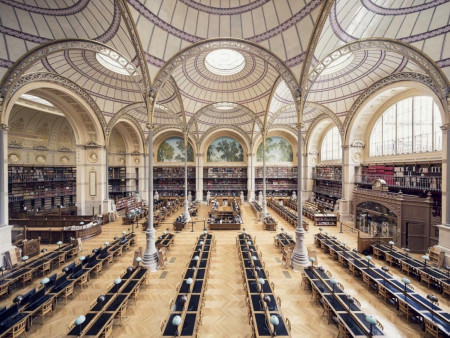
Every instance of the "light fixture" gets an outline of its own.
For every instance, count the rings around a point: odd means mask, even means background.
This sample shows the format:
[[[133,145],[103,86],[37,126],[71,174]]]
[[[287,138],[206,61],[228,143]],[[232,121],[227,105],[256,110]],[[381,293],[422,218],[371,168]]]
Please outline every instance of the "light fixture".
[[[106,299],[104,295],[100,295],[97,299],[97,302],[100,303],[100,309],[104,308],[103,307],[103,303],[105,300]]]
[[[346,296],[349,313],[351,310],[351,304],[355,303],[354,302],[354,298],[350,295],[348,295]]]
[[[372,257],[371,256],[367,256],[366,255],[367,265],[370,270],[370,263],[372,259]]]
[[[19,295],[17,296],[13,299],[13,303],[18,304],[23,300],[23,295]]]
[[[259,278],[258,280],[258,284],[263,285],[265,284],[265,280],[263,278]]]
[[[427,265],[427,261],[431,260],[430,259],[428,255],[423,255],[422,258],[424,261],[424,267],[425,269]]]
[[[390,249],[391,247],[391,253],[393,250],[393,245],[396,244],[392,241],[389,241]]]
[[[432,305],[431,313],[432,317],[432,321],[434,321],[434,305],[438,305],[438,300],[436,296],[432,294],[428,294],[430,295],[427,295],[427,299],[431,301]]]
[[[236,105],[235,103],[225,102],[219,102],[221,103],[216,103],[212,105],[218,110],[224,111],[231,110],[236,107]]]
[[[79,316],[75,319],[74,324],[79,327],[79,336],[81,336],[81,330],[82,332],[81,324],[83,324],[85,322],[86,318],[85,316],[81,315]]]
[[[257,259],[257,258],[254,254],[252,257],[253,262],[254,261],[258,260]]]
[[[330,282],[332,285],[332,291],[334,294],[335,290],[335,285],[339,284],[338,283],[338,282],[335,278],[331,278],[330,281]]]
[[[40,284],[45,286],[46,284],[50,282],[50,279],[46,277],[47,278],[43,278],[40,282]]]
[[[370,315],[368,315],[367,317],[366,315],[366,320],[370,325],[370,336],[374,335],[373,334],[373,326],[376,325],[377,325],[377,321],[376,318]]]
[[[172,325],[177,326],[180,324],[181,324],[182,321],[180,316],[178,315],[177,315],[173,317],[172,321]]]
[[[114,280],[114,284],[117,285],[121,283],[122,281],[120,277],[119,277]]]
[[[224,76],[230,76],[238,73],[243,70],[246,64],[244,56],[240,53],[234,50],[228,49],[218,49],[211,52],[206,55],[204,64],[207,70],[214,74]]]
[[[405,277],[400,280],[405,284],[404,293],[407,294],[407,285],[409,285],[411,283],[409,279]]]
[[[110,243],[107,241],[105,241],[104,244],[105,246],[109,246]]]
[[[193,260],[198,261],[199,260],[199,256],[195,255],[197,256],[194,256]]]
[[[313,257],[309,257],[309,259],[311,263],[311,267],[312,269],[315,261],[315,258]]]
[[[192,278],[188,278],[187,280],[186,278],[186,283],[187,285],[191,285],[193,283],[193,279]]]
[[[200,245],[204,245],[204,241],[200,241],[199,244]]]
[[[85,260],[85,256],[81,256],[77,259],[79,259],[79,261],[83,262]]]
[[[271,315],[270,319],[270,323],[275,326],[279,325],[279,318],[275,315]]]
[[[59,250],[62,244],[63,244],[62,241],[58,241],[56,244],[60,247],[58,247]]]

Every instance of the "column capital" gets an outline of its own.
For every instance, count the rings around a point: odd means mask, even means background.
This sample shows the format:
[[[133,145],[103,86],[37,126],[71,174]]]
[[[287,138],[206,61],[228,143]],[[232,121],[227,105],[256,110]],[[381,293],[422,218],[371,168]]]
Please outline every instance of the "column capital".
[[[299,122],[295,124],[295,127],[296,129],[301,131],[303,129],[304,125],[302,122]]]
[[[154,130],[156,127],[156,125],[151,123],[147,123],[146,126],[147,129],[150,130]]]
[[[440,125],[440,129],[444,131],[445,130],[446,130],[450,129],[450,124],[448,123],[445,124],[441,126]]]
[[[202,157],[205,155],[202,153],[197,153],[196,156],[198,157]]]
[[[0,130],[3,130],[8,131],[10,129],[9,126],[8,126],[5,124],[0,124]]]
[[[348,145],[341,145],[341,148],[344,149],[348,149],[352,146]]]

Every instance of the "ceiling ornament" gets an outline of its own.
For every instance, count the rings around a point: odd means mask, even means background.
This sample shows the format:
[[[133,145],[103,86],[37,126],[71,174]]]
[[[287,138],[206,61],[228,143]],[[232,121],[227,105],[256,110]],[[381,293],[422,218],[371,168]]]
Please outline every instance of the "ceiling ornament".
[[[350,124],[356,115],[359,110],[367,101],[373,94],[379,91],[385,87],[393,83],[405,81],[413,81],[421,83],[429,87],[439,98],[441,93],[440,89],[436,87],[436,83],[428,76],[424,74],[418,73],[409,72],[407,73],[400,73],[392,74],[378,81],[373,84],[362,93],[353,104],[346,116],[342,126],[343,130],[347,133],[349,129]]]
[[[76,84],[70,80],[66,78],[56,74],[48,73],[30,73],[22,76],[14,82],[14,86],[10,88],[8,92],[10,97],[17,91],[22,87],[29,83],[41,81],[55,83],[65,88],[78,95],[88,104],[95,114],[97,118],[105,133],[107,132],[108,128],[103,114],[96,103],[92,98],[86,91]]]

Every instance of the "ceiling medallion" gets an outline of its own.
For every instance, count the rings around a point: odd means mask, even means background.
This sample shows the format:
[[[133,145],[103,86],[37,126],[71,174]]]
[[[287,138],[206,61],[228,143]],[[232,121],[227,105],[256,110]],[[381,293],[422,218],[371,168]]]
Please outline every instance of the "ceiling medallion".
[[[207,54],[205,58],[205,66],[207,70],[214,74],[224,76],[229,76],[234,75],[238,73],[244,69],[246,63],[244,56],[240,53],[234,50],[230,49],[217,49]]]

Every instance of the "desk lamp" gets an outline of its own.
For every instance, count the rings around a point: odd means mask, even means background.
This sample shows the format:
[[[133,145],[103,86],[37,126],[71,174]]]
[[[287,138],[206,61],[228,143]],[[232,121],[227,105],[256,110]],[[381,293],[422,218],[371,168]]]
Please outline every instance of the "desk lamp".
[[[275,315],[271,315],[270,318],[270,322],[274,327],[274,336],[276,336],[276,326],[279,325],[279,318]]]
[[[367,264],[368,269],[370,269],[370,263],[372,259],[372,257],[370,256],[366,256]]]
[[[407,285],[409,285],[411,283],[409,279],[405,277],[400,280],[405,284],[405,288],[404,291],[405,295],[407,295]]]
[[[332,291],[334,294],[335,290],[335,285],[339,284],[338,283],[338,282],[335,278],[331,278],[330,281],[330,282],[332,285]]]
[[[56,244],[58,245],[58,250],[59,250],[62,244],[62,241],[58,241]]]
[[[424,267],[425,269],[427,265],[427,261],[431,260],[430,259],[428,255],[423,255],[422,258],[424,261]]]
[[[79,327],[79,336],[81,336],[81,330],[82,332],[81,324],[83,324],[85,322],[86,318],[85,316],[81,315],[79,316],[75,319],[75,325]]]
[[[135,261],[137,262],[137,266],[139,267],[140,265],[141,259],[142,261],[141,257],[136,257]]]
[[[347,295],[346,298],[349,312],[351,312],[351,304],[355,303],[354,302],[354,298],[350,295]]]
[[[384,271],[386,274],[389,270],[390,269],[386,266],[382,266],[384,267],[381,267],[382,271]],[[383,284],[385,287],[386,280],[387,279],[383,278]]]
[[[100,295],[97,299],[97,302],[100,303],[100,309],[104,308],[103,307],[103,303],[105,300],[106,299],[104,295]]]
[[[390,249],[392,253],[393,250],[393,245],[396,244],[392,241],[389,241]]]
[[[373,334],[373,326],[376,325],[377,325],[377,321],[376,318],[370,315],[368,315],[367,317],[366,315],[366,320],[370,325],[370,336],[374,335]]]
[[[428,294],[430,295],[427,295],[427,299],[431,301],[432,305],[432,309],[431,311],[432,317],[432,321],[434,321],[434,305],[438,305],[438,301],[437,297],[432,294]]]
[[[309,259],[311,263],[311,268],[312,270],[315,260],[315,258],[313,257],[309,257]]]

